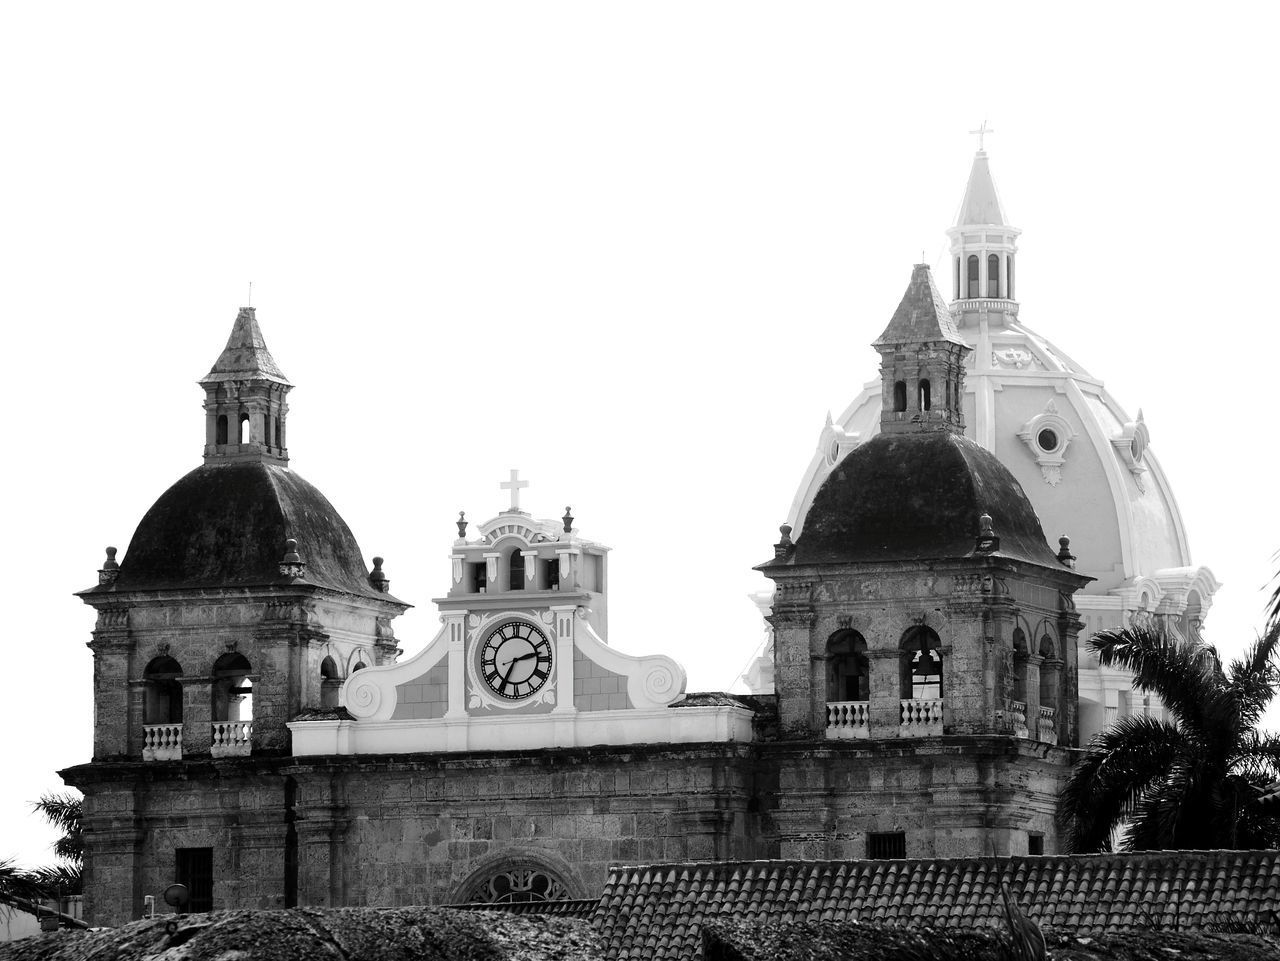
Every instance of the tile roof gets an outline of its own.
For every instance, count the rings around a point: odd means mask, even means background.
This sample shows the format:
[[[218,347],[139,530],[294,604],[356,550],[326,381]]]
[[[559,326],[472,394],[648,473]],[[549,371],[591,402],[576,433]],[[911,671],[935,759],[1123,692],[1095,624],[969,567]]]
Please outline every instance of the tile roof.
[[[560,900],[496,903],[472,903],[447,905],[448,908],[475,911],[493,911],[524,915],[533,914],[582,919],[587,920],[591,919],[599,903],[599,899],[564,899]]]
[[[1280,912],[1280,851],[1205,851],[1059,856],[909,860],[698,862],[613,868],[593,919],[613,958],[679,959],[700,957],[701,927],[704,921],[744,918],[777,923],[860,920],[867,922],[972,927],[1002,923],[999,883],[1006,881],[1023,912],[1045,928],[1087,932],[1127,930],[1155,926],[1185,930],[1250,921],[1271,922]]]

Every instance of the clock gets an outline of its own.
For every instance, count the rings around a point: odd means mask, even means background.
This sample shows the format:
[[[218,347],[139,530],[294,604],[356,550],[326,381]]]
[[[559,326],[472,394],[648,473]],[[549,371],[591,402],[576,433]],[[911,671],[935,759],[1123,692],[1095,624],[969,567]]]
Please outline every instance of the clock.
[[[479,659],[480,675],[491,691],[504,699],[517,700],[530,696],[541,688],[549,678],[553,662],[552,646],[544,633],[533,625],[523,621],[509,621],[495,628],[486,638],[480,650]]]

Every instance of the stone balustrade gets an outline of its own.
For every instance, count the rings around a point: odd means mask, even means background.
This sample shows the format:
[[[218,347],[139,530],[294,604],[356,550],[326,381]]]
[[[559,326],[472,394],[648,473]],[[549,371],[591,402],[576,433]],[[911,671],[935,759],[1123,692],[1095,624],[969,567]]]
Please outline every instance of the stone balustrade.
[[[1041,706],[1039,710],[1038,733],[1038,740],[1050,743],[1057,743],[1055,721],[1055,709],[1050,706]]]
[[[214,757],[239,756],[246,756],[250,754],[250,740],[252,725],[251,721],[213,721],[212,726],[212,735],[211,752]]]
[[[1029,738],[1030,732],[1027,723],[1027,706],[1025,702],[1017,701],[1009,701],[1008,719],[1014,736],[1022,738]]]
[[[939,699],[901,699],[899,736],[914,737],[934,736],[943,734],[943,700]]]
[[[182,734],[183,726],[181,722],[143,725],[144,734],[143,757],[144,761],[179,760],[182,756]]]
[[[838,739],[870,738],[869,701],[847,701],[845,702],[827,702],[827,711],[826,737]]]

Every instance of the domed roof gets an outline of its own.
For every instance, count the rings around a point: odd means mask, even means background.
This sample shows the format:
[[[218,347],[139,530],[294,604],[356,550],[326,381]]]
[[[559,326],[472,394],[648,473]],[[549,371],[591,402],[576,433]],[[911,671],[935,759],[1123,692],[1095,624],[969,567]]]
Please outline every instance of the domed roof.
[[[806,516],[803,532],[787,562],[794,564],[958,558],[973,555],[981,514],[991,514],[1000,545],[997,554],[1054,567],[1061,566],[1046,541],[1037,516],[1018,482],[993,454],[961,435],[946,430],[907,434],[882,434],[853,449],[830,473],[815,496]]]
[[[306,568],[301,580],[308,584],[386,600],[395,599],[372,588],[359,547],[345,522],[323,494],[299,475],[283,466],[251,462],[199,466],[171,486],[151,507],[137,527],[113,588],[117,591],[279,585],[293,582],[278,571],[287,538],[295,539]]]

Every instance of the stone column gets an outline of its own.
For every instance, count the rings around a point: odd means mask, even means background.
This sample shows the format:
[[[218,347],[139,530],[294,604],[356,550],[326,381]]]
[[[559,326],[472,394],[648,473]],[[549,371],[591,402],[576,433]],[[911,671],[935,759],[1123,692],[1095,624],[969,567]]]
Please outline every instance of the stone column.
[[[901,702],[904,696],[901,683],[902,653],[898,648],[871,650],[867,652],[869,667],[869,715],[870,737],[874,739],[898,737],[901,720]]]
[[[179,679],[183,692],[183,720],[182,749],[184,757],[210,753],[212,740],[212,676],[184,676]]]
[[[80,786],[85,793],[83,827],[86,852],[84,863],[85,920],[96,926],[117,926],[139,918],[142,910],[142,863],[143,833],[140,820],[137,816],[132,785],[85,784]]]
[[[128,755],[130,738],[130,714],[129,665],[132,642],[128,625],[128,611],[124,608],[99,609],[96,629],[88,646],[94,655],[94,760]]]
[[[1029,654],[1026,660],[1026,688],[1027,724],[1030,738],[1034,740],[1038,738],[1039,708],[1040,704],[1040,671],[1044,658],[1037,654]]]
[[[350,823],[349,812],[340,795],[340,788],[329,777],[312,777],[300,772],[297,777],[296,827],[298,851],[298,905],[312,907],[335,907],[345,904],[345,876],[343,860],[343,839]]]
[[[814,707],[815,697],[825,705],[825,690],[818,692],[813,691],[813,669],[811,661],[811,630],[815,615],[808,611],[786,611],[772,614],[768,619],[774,628],[775,690],[777,695],[780,727],[785,737],[809,737],[814,735]]]

